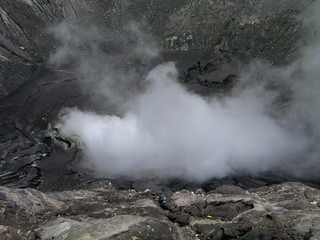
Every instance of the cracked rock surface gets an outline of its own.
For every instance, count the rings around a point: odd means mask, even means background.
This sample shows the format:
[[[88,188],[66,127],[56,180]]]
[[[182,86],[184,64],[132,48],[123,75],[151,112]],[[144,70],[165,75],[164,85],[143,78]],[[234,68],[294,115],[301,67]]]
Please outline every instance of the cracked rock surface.
[[[238,187],[227,185],[222,186],[213,191],[205,193],[201,191],[193,192],[185,190],[177,192],[138,191],[132,190],[115,190],[109,182],[103,182],[99,187],[91,190],[80,190],[57,192],[46,194],[34,189],[10,189],[0,186],[0,199],[1,219],[0,233],[1,239],[96,239],[231,239],[320,239],[320,190],[298,183],[286,183],[259,188],[244,190]]]

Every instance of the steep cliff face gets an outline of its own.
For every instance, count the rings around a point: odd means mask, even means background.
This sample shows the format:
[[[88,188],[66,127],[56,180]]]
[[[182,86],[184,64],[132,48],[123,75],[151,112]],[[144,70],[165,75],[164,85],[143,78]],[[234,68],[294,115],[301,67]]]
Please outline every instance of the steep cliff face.
[[[98,26],[103,31],[120,31],[129,21],[136,21],[142,23],[146,31],[156,35],[164,50],[183,51],[200,50],[201,54],[216,54],[223,57],[235,57],[248,58],[257,57],[266,59],[276,64],[280,64],[293,57],[297,47],[298,41],[303,33],[302,22],[302,12],[313,0],[293,1],[286,0],[276,1],[261,0],[257,1],[242,1],[238,0],[226,1],[198,1],[194,0],[176,1],[106,1],[44,0],[39,1],[29,0],[9,0],[1,2],[0,7],[0,48],[1,59],[0,74],[0,98],[9,94],[30,78],[39,66],[45,63],[49,52],[57,45],[51,35],[46,32],[47,27],[64,20],[79,22]]]
[[[36,71],[37,67],[44,62],[46,54],[52,46],[50,43],[50,38],[44,33],[47,26],[61,18],[61,11],[56,4],[49,1],[42,0],[44,1],[20,0],[22,1],[3,1],[0,5],[0,54],[1,58],[0,75],[0,86],[1,84],[0,98],[1,98],[9,94],[30,78],[32,74]]]

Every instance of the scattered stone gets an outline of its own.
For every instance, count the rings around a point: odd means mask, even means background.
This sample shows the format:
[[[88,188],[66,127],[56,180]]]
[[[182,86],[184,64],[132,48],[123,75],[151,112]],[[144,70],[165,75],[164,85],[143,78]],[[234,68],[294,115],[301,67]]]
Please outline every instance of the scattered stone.
[[[0,239],[56,239],[60,240],[69,239],[176,239],[263,239],[320,239],[320,209],[317,203],[320,191],[300,183],[284,183],[265,187],[252,189],[245,191],[233,186],[222,186],[211,192],[200,194],[185,190],[177,192],[162,192],[126,190],[115,190],[111,186],[107,188],[99,187],[95,189],[58,192],[46,194],[34,189],[10,189],[0,186],[0,223]],[[166,196],[165,201],[162,196]]]

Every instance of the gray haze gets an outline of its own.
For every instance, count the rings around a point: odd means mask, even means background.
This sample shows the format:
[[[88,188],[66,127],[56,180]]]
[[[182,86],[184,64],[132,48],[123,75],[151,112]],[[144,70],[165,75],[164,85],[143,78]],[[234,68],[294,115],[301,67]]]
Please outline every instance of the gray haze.
[[[142,30],[141,24],[133,23],[129,24],[117,32],[110,32],[104,31],[92,25],[85,25],[67,21],[50,28],[49,31],[61,43],[51,55],[49,61],[49,65],[58,68],[68,68],[75,69],[81,85],[88,94],[96,96],[100,99],[103,98],[107,102],[115,105],[119,108],[124,107],[127,101],[128,101],[141,90],[143,77],[142,77],[146,69],[150,69],[150,61],[158,56],[159,52],[157,45],[153,38],[144,33],[147,29]]]
[[[241,75],[238,84],[230,95],[223,98],[205,99],[186,90],[177,82],[177,70],[174,63],[163,63],[152,69],[146,76],[133,67],[119,68],[122,63],[116,52],[101,52],[101,46],[107,42],[106,50],[113,45],[96,29],[76,28],[64,23],[53,29],[54,34],[63,42],[62,46],[52,55],[51,63],[57,65],[76,60],[82,84],[92,92],[103,95],[106,101],[111,101],[123,110],[121,115],[99,115],[92,111],[85,112],[77,109],[66,109],[61,119],[63,124],[62,133],[67,136],[76,135],[82,139],[88,160],[93,166],[107,174],[120,174],[133,175],[142,173],[163,176],[170,176],[202,181],[212,177],[222,177],[233,174],[257,174],[271,170],[283,171],[289,174],[312,177],[318,175],[320,152],[317,148],[320,138],[320,98],[319,94],[320,86],[319,80],[320,44],[316,36],[312,45],[301,51],[301,57],[289,66],[280,68],[274,68],[264,63],[254,61]],[[126,54],[120,49],[120,56],[126,55],[130,59],[140,59],[138,65],[146,64],[158,55],[156,44],[134,24],[128,27],[125,34],[134,35],[133,46],[124,34],[113,38],[122,41]],[[290,101],[283,101],[279,98],[285,94]],[[317,1],[313,9],[320,9]],[[84,48],[83,53],[77,48]],[[312,18],[308,18],[309,24]]]

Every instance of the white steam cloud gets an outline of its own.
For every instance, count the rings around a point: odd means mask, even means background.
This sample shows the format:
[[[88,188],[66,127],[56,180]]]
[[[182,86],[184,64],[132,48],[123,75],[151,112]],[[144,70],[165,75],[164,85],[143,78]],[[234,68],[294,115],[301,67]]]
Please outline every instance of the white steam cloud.
[[[286,68],[274,68],[260,64],[252,64],[250,71],[243,73],[238,84],[229,96],[222,98],[204,98],[188,91],[177,82],[178,74],[174,63],[164,63],[155,67],[145,76],[134,70],[120,71],[116,66],[121,62],[109,55],[96,57],[86,55],[80,62],[81,69],[80,76],[99,88],[99,92],[123,110],[120,116],[112,115],[99,115],[92,111],[83,111],[76,109],[67,109],[61,120],[63,124],[62,131],[64,135],[78,135],[84,143],[84,149],[90,162],[98,169],[108,174],[130,175],[149,174],[160,176],[169,176],[201,181],[214,177],[222,177],[238,173],[257,174],[267,171],[281,170],[291,174],[314,176],[318,173],[320,152],[317,148],[320,138],[320,91],[320,44],[314,44],[303,53],[301,58]],[[140,64],[149,61],[156,56],[157,51],[152,41],[140,40],[135,42],[138,50],[130,52],[129,57],[142,59]],[[290,105],[280,109],[274,109],[274,101],[283,89],[267,90],[266,86],[271,80],[275,80],[290,93]],[[59,51],[51,58],[61,63]],[[132,87],[138,82],[143,83],[141,88]],[[130,27],[131,31],[141,31],[137,28]],[[101,58],[105,66],[101,69]],[[258,75],[263,77],[259,80]]]
[[[227,98],[222,101],[216,99],[206,100],[199,96],[189,93],[176,82],[177,71],[173,63],[166,63],[156,67],[148,74],[147,79],[150,83],[146,91],[135,99],[131,109],[122,118],[115,116],[100,116],[93,113],[72,110],[63,118],[64,126],[63,130],[65,134],[77,134],[84,141],[89,158],[101,169],[108,173],[129,174],[150,170],[159,175],[184,177],[195,180],[203,180],[213,177],[223,177],[237,171],[258,172],[267,170],[276,165],[283,159],[291,158],[305,149],[305,142],[295,138],[294,134],[282,129],[279,124],[264,112],[264,104],[252,89],[244,90],[239,96]]]

